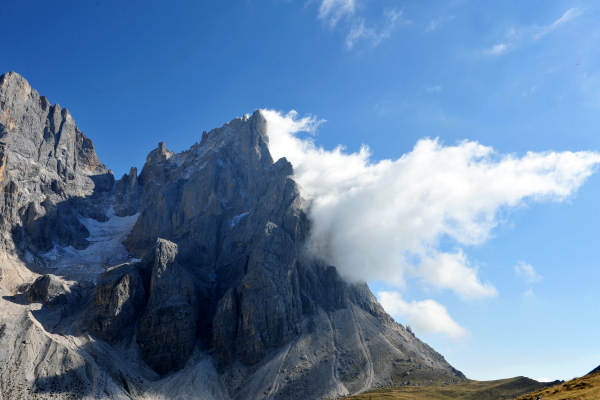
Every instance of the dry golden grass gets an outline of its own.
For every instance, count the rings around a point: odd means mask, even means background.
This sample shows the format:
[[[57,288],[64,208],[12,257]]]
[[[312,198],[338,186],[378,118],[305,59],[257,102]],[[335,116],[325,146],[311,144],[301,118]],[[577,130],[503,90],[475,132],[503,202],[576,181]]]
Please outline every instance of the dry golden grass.
[[[382,389],[346,398],[349,400],[453,400],[457,399],[466,400],[503,400],[514,399],[518,396],[547,386],[547,384],[542,383],[523,377],[491,381],[467,381],[462,383],[451,385],[429,386],[407,386]]]
[[[600,372],[580,377],[569,381],[529,393],[525,395],[518,397],[518,400],[536,400],[538,395],[541,396],[541,400],[596,400],[600,399]]]

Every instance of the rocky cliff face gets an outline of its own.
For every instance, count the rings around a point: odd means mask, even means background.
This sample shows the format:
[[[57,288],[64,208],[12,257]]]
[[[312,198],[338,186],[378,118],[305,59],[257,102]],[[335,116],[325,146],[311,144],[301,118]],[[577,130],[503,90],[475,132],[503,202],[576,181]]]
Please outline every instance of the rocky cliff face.
[[[335,268],[311,258],[303,248],[311,228],[288,160],[271,158],[265,120],[260,111],[203,134],[201,140],[185,152],[174,154],[162,143],[150,153],[139,177],[135,168],[117,182],[96,157],[91,143],[76,127],[70,115],[34,92],[23,78],[11,72],[0,77],[0,164],[3,249],[12,262],[1,269],[5,277],[21,276],[22,286],[0,279],[0,290],[7,294],[0,305],[20,317],[8,318],[0,343],[0,359],[5,362],[0,393],[14,397],[51,395],[102,398],[295,399],[330,398],[383,385],[459,381],[465,377],[385,313],[365,284],[353,284],[343,281]],[[55,273],[35,280],[29,271]],[[31,335],[35,343],[17,341],[18,335]],[[31,365],[36,372],[30,375],[22,365]],[[72,360],[65,365],[58,353]]]
[[[0,76],[0,184],[3,196],[0,196],[0,247],[9,251],[31,250],[35,253],[50,251],[55,244],[81,249],[86,247],[88,232],[78,220],[77,214],[100,219],[104,218],[101,209],[92,203],[101,203],[113,187],[113,176],[98,160],[92,142],[77,127],[68,110],[52,104],[45,97],[38,94],[24,78],[13,72]],[[84,200],[94,196],[94,201]]]

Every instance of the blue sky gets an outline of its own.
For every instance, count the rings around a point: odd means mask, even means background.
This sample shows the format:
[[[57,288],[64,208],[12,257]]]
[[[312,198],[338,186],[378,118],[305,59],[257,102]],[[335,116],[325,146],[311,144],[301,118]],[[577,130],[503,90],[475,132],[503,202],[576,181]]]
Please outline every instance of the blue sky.
[[[89,1],[5,1],[0,9],[3,25],[0,71],[14,70],[24,75],[40,93],[70,109],[80,128],[94,141],[101,160],[119,176],[133,165],[141,167],[148,152],[163,139],[171,150],[181,151],[200,138],[202,132],[261,107],[323,118],[314,141],[328,150],[341,143],[352,153],[367,143],[373,160],[396,159],[411,152],[421,138],[434,138],[451,147],[466,139],[490,146],[499,153],[524,157],[528,151],[600,151],[600,8],[594,1],[442,1],[354,0],[272,1],[234,0],[225,2]],[[497,294],[464,299],[453,291],[408,280],[400,290],[404,302],[431,300],[444,307],[451,319],[466,333],[459,338],[423,327],[416,332],[470,378],[487,379],[524,375],[536,378],[563,379],[581,375],[600,364],[598,293],[600,247],[598,242],[600,178],[595,174],[562,201],[526,201],[498,210],[496,226],[484,242],[459,246],[482,282],[490,282]],[[442,237],[438,249],[456,249],[456,241]],[[379,280],[370,283],[375,292],[390,290],[390,285]]]

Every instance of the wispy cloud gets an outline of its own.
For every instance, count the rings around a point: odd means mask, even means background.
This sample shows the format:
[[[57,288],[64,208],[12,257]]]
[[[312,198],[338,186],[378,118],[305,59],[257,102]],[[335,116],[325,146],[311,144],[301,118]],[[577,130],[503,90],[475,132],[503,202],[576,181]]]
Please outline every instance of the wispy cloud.
[[[500,55],[506,53],[509,47],[510,46],[506,43],[499,43],[494,45],[485,51],[486,54],[493,55]]]
[[[376,46],[389,37],[396,26],[398,22],[402,20],[403,10],[390,9],[392,10],[384,10],[384,21],[381,28],[377,28],[373,26],[368,26],[363,18],[357,19],[351,28],[346,38],[346,47],[349,49],[353,48],[356,43],[361,40],[367,40],[374,46]]]
[[[583,14],[583,10],[576,8],[571,8],[566,11],[557,19],[551,23],[543,26],[535,25],[518,28],[511,28],[507,31],[503,40],[495,44],[484,50],[484,53],[491,56],[500,56],[521,45],[528,42],[534,42],[555,31],[559,28]]]
[[[515,274],[522,279],[527,283],[536,283],[541,281],[542,277],[535,269],[532,265],[521,261],[514,266]]]
[[[344,17],[353,15],[356,10],[356,5],[354,0],[322,0],[319,9],[318,17],[329,22],[330,26],[333,27]]]
[[[455,19],[455,17],[453,16],[443,16],[441,17],[435,18],[430,21],[426,26],[425,28],[425,32],[429,33],[434,31],[441,27],[448,22],[449,22]]]
[[[560,17],[549,25],[543,26],[538,28],[538,32],[534,34],[534,39],[539,39],[554,31],[561,26],[573,20],[582,14],[584,12],[578,8],[570,8]]]
[[[390,37],[393,31],[400,22],[409,22],[403,16],[403,11],[399,9],[387,9],[383,10],[382,17],[379,21],[368,20],[358,12],[357,0],[319,0],[319,4],[318,19],[326,21],[330,28],[335,29],[347,30],[345,41],[346,48],[351,49],[359,42],[365,42],[375,46],[379,45],[382,41]]]
[[[440,93],[442,90],[444,88],[440,85],[433,85],[435,86],[430,86],[425,88],[425,91],[428,93]]]
[[[529,97],[535,94],[538,89],[539,88],[535,85],[533,85],[522,91],[521,94],[522,97]]]
[[[399,321],[404,321],[413,328],[420,334],[425,333],[443,334],[455,339],[459,339],[467,336],[467,331],[452,318],[444,306],[431,299],[407,302],[401,296],[399,292],[393,291],[381,291],[377,295],[381,304],[387,312]]]

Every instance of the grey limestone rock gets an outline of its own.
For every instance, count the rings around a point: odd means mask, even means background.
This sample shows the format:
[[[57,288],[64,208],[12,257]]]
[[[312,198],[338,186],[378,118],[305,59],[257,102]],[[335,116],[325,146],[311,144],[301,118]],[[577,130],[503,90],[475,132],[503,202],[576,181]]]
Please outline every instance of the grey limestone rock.
[[[91,248],[100,253],[104,249],[90,246],[87,226],[98,226],[111,217],[109,226],[122,237],[130,255],[139,259],[112,267],[101,265],[94,291],[83,285],[77,296],[77,306],[52,307],[17,304],[0,297],[0,310],[7,310],[0,341],[0,358],[8,367],[0,370],[0,393],[11,398],[27,398],[27,387],[59,387],[58,397],[140,399],[170,397],[234,400],[333,398],[381,386],[456,382],[466,379],[440,355],[387,315],[365,283],[347,283],[333,266],[322,263],[307,253],[305,246],[311,227],[290,163],[284,158],[274,161],[269,153],[267,123],[261,112],[235,119],[221,127],[202,134],[200,142],[180,153],[171,152],[162,141],[149,155],[140,174],[134,167],[115,184],[112,173],[98,161],[91,141],[80,132],[68,111],[42,97],[17,73],[6,73],[0,79],[0,256],[11,260],[17,273],[1,265],[0,292],[12,294],[9,279],[28,279],[24,268],[37,269],[42,259],[51,268],[53,259],[41,256],[56,246],[69,247],[70,254]],[[49,303],[70,289],[51,276],[37,279],[27,292],[32,300]],[[85,258],[75,258],[75,267],[85,271]],[[31,379],[18,365],[24,365],[36,375]],[[23,342],[15,338],[28,335]]]
[[[76,213],[102,219],[105,215],[98,206],[113,188],[112,174],[97,158],[92,141],[79,130],[68,110],[51,104],[46,97],[39,95],[22,76],[13,71],[0,76],[0,193],[0,246],[8,251],[21,252],[28,250],[35,254],[49,251],[55,243],[65,246],[71,245],[77,248],[87,247],[87,231],[78,221]],[[92,196],[94,201],[84,201]]]
[[[178,248],[176,244],[162,239],[157,239],[154,251],[154,260],[150,284],[150,293],[146,309],[139,322],[139,329],[137,339],[142,351],[144,359],[154,370],[162,374],[182,368],[193,351],[196,342],[198,313],[197,296],[192,277],[188,273],[177,261]]]
[[[62,303],[66,303],[68,294],[71,292],[70,288],[59,278],[51,274],[47,274],[39,277],[29,286],[25,292],[26,298],[31,302],[40,302],[45,304]]]
[[[194,282],[198,301],[192,310],[192,302],[168,302],[170,312],[177,316],[176,310],[186,315],[198,315],[198,344],[214,355],[216,364],[225,378],[227,390],[233,398],[247,399],[263,398],[265,389],[274,398],[307,398],[358,392],[367,388],[407,381],[403,374],[413,383],[458,381],[465,378],[439,355],[386,314],[365,284],[352,284],[343,280],[334,266],[325,265],[307,255],[304,247],[311,225],[304,211],[304,202],[293,179],[293,166],[284,158],[274,162],[269,154],[265,119],[259,111],[252,116],[236,119],[222,127],[204,134],[200,143],[181,153],[174,154],[161,144],[149,157],[137,181],[140,216],[126,242],[129,252],[143,258],[159,236],[177,243],[177,268]],[[275,390],[260,382],[274,365],[289,368]],[[315,374],[322,376],[322,386],[305,391]],[[301,362],[303,369],[291,367],[303,354],[319,354]],[[159,352],[162,344],[152,343],[143,345],[153,354]],[[146,313],[139,326],[149,327]],[[282,358],[281,349],[288,349],[288,355]],[[159,331],[156,324],[146,331]]]
[[[133,331],[135,321],[145,305],[146,295],[142,276],[136,264],[123,264],[108,269],[96,285],[96,291],[93,302],[91,317],[89,323],[90,331],[100,338],[112,343],[131,335]]]

